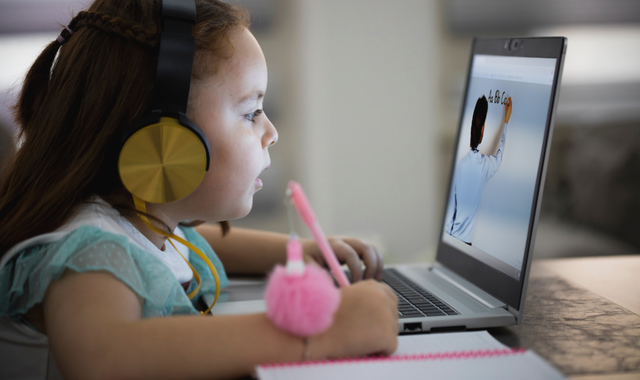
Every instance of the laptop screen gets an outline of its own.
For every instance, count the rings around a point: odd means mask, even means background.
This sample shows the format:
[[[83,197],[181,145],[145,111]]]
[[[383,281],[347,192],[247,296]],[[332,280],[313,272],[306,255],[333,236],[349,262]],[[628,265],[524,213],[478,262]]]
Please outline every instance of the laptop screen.
[[[553,92],[557,63],[555,58],[526,57],[475,54],[472,58],[453,168],[452,178],[443,227],[443,242],[516,280],[520,280],[523,268],[536,196],[539,172],[545,147],[546,131]]]

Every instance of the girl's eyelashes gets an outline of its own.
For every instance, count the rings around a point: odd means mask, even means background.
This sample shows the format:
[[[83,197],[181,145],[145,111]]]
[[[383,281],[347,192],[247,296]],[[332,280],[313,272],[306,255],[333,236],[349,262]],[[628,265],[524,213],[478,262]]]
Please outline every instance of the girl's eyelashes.
[[[244,118],[252,122],[255,122],[255,118],[259,116],[264,113],[264,110],[262,109],[258,109],[253,112],[245,115]]]

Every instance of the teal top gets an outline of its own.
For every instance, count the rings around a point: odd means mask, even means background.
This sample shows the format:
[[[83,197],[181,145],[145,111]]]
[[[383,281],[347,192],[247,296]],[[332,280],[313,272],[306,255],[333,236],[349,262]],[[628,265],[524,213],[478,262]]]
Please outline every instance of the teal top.
[[[155,256],[132,242],[124,235],[106,231],[96,226],[83,225],[53,242],[29,246],[11,258],[0,271],[0,316],[6,315],[16,320],[34,305],[42,302],[46,291],[52,280],[60,278],[67,269],[77,272],[104,271],[109,272],[125,284],[144,300],[142,318],[176,315],[199,314],[194,306],[200,297],[207,292],[215,292],[215,282],[209,268],[195,252],[189,252],[189,260],[201,278],[201,287],[197,296],[192,301],[188,298],[187,293],[169,268]],[[221,288],[229,283],[222,264],[208,243],[192,228],[180,227],[185,235],[186,239],[204,252],[218,270]],[[197,283],[192,279],[188,291],[195,289]]]

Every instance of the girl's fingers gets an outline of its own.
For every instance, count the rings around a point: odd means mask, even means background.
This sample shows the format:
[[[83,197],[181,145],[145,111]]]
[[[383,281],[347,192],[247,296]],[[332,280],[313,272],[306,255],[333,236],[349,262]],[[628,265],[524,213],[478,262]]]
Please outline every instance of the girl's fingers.
[[[382,279],[383,261],[382,256],[375,246],[357,238],[348,238],[337,236],[328,238],[329,243],[339,261],[347,265],[351,273],[352,281],[356,282],[362,279],[367,279],[374,278],[378,280]],[[308,256],[321,265],[326,266],[326,262],[322,253],[313,240],[307,240],[305,244],[306,248],[304,250]],[[364,264],[364,277],[363,274],[362,264]]]
[[[334,251],[339,261],[346,263],[351,273],[351,281],[356,282],[362,279],[362,271],[360,258],[358,254],[354,248],[350,245],[341,240],[334,243]]]
[[[380,279],[383,266],[382,256],[373,245],[366,243],[359,239],[344,239],[345,242],[355,249],[356,253],[361,259],[365,266],[364,279],[368,279],[373,278]]]

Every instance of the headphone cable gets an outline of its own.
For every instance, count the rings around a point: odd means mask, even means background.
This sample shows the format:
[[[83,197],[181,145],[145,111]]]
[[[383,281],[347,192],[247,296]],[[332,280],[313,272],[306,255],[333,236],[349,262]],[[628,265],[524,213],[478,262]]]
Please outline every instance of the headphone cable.
[[[200,276],[192,265],[175,246],[172,240],[173,239],[185,245],[199,256],[208,266],[214,278],[216,287],[214,300],[206,311],[200,313],[204,315],[208,314],[216,303],[219,297],[220,291],[220,282],[218,273],[210,259],[198,248],[188,241],[174,234],[167,233],[151,223],[146,216],[146,202],[132,194],[136,210],[139,212],[138,215],[145,224],[148,227],[155,232],[167,238],[170,243],[192,270],[194,278],[197,282],[197,286],[193,291],[188,294],[189,299],[193,299],[197,294],[200,288],[201,282]]]

